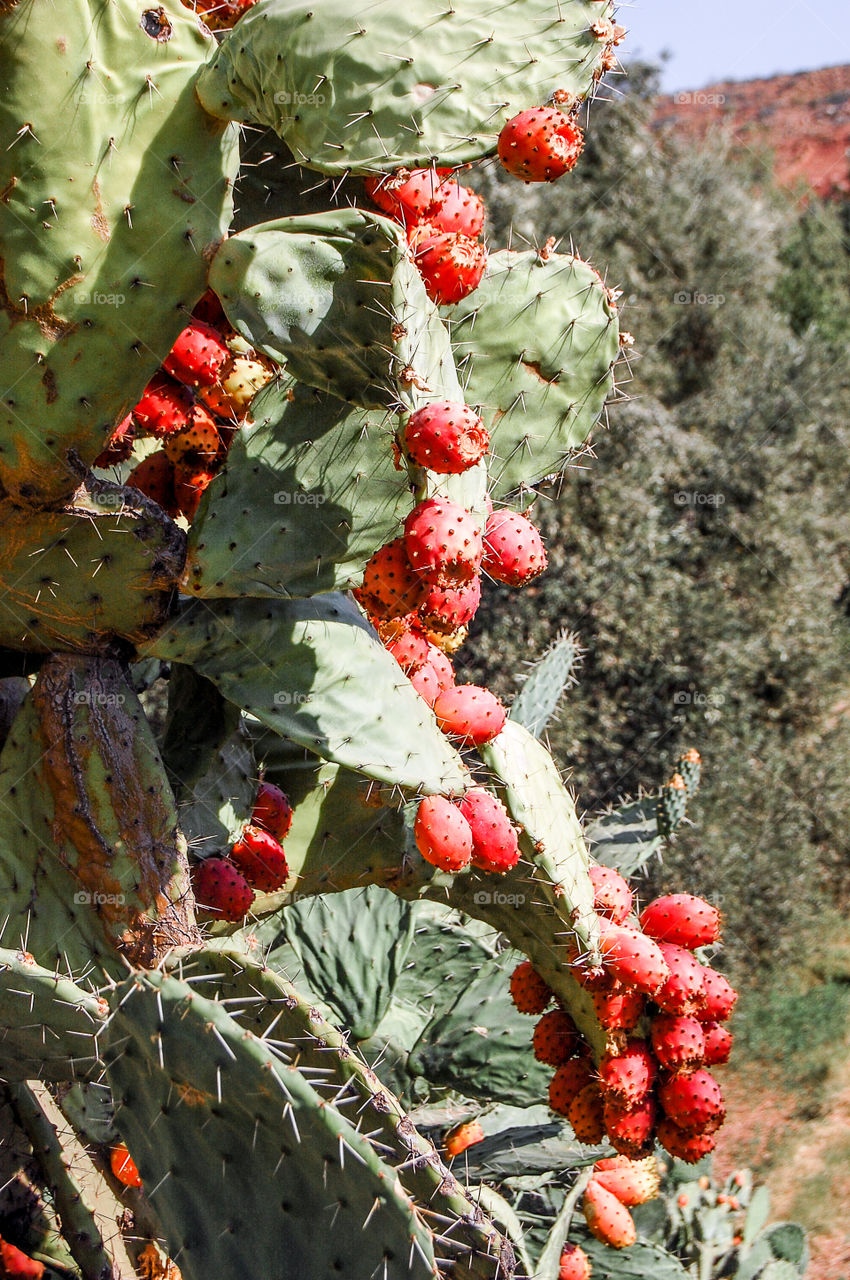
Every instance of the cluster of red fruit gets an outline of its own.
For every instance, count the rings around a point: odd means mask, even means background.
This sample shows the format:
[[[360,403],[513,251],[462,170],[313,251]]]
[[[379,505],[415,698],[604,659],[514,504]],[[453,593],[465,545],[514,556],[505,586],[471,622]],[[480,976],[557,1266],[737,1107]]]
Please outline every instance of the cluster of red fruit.
[[[487,265],[487,251],[478,240],[484,224],[485,208],[482,200],[473,190],[460,184],[452,169],[401,169],[390,175],[368,178],[365,185],[370,198],[379,209],[404,227],[414,262],[422,278],[429,297],[439,305],[453,304],[463,299],[478,287]]]
[[[540,534],[526,517],[513,511],[494,511],[489,503],[483,534],[473,514],[447,498],[436,496],[419,502],[405,520],[403,535],[378,549],[367,562],[357,597],[385,644],[422,698],[432,707],[441,729],[463,746],[480,746],[492,740],[503,728],[507,712],[498,698],[484,687],[457,684],[451,659],[480,603],[482,571],[500,583],[522,587],[546,567],[546,554]],[[517,836],[502,802],[483,788],[474,788],[458,804],[442,797],[426,797],[416,814],[415,837],[419,850],[428,861],[446,871],[458,871],[472,863],[481,869],[502,873],[514,866],[519,858]],[[489,447],[489,436],[481,419],[467,405],[437,400],[412,413],[395,441],[401,455],[437,475],[460,474],[479,463]]]
[[[273,784],[262,781],[249,821],[231,850],[229,857],[208,857],[193,866],[192,873],[193,890],[197,904],[218,918],[230,921],[240,921],[251,908],[256,891],[272,892],[284,887],[289,871],[282,843],[289,831],[292,823],[292,808],[285,794]]]
[[[148,384],[139,402],[115,429],[105,449],[94,462],[103,468],[129,459],[135,438],[151,437],[163,441],[163,447],[148,455],[130,473],[126,482],[152,498],[172,517],[182,514],[190,521],[195,515],[202,494],[222,465],[234,433],[244,420],[252,396],[274,376],[273,366],[237,336],[229,325],[217,297],[209,290],[194,309],[192,321],[179,335],[163,365]]]
[[[649,904],[634,924],[625,923],[632,910],[632,893],[623,877],[609,868],[593,867],[591,872],[602,935],[602,965],[592,969],[577,955],[572,968],[577,980],[592,996],[598,1020],[609,1033],[607,1048],[595,1067],[590,1049],[569,1013],[563,1007],[544,1012],[555,995],[527,961],[520,964],[511,977],[511,995],[520,1012],[543,1015],[532,1033],[535,1057],[556,1069],[549,1088],[550,1107],[568,1118],[578,1140],[592,1145],[607,1138],[618,1152],[635,1159],[647,1154],[655,1137],[675,1158],[694,1163],[715,1148],[715,1133],[726,1118],[722,1092],[707,1067],[728,1061],[733,1036],[721,1025],[730,1015],[738,995],[723,976],[699,960],[693,952],[718,940],[720,921],[717,909],[687,893],[665,896]]]

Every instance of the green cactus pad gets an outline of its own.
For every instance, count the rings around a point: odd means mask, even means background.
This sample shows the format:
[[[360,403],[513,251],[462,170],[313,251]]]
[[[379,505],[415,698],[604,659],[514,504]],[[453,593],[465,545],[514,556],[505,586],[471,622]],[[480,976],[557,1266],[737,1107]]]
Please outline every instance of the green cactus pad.
[[[355,604],[343,596],[329,595],[307,600],[188,601],[145,651],[162,659],[189,664],[214,683],[228,700],[248,711],[269,728],[319,755],[377,780],[421,791],[463,793],[469,783],[466,768],[437,726],[435,717],[366,624]]]
[[[206,597],[306,595],[346,588],[359,583],[365,563],[376,547],[396,536],[412,503],[406,474],[393,466],[392,437],[396,421],[387,414],[353,407],[303,385],[289,390],[270,383],[252,403],[253,422],[239,431],[230,449],[226,471],[210,487],[191,530],[185,590]]]
[[[700,787],[702,768],[702,762],[699,754],[694,748],[679,757],[674,766],[674,773],[678,773],[683,779],[686,785],[688,800],[693,799]]]
[[[546,652],[532,667],[524,679],[510,709],[509,718],[524,726],[536,738],[541,738],[556,711],[566,689],[575,682],[574,672],[581,653],[577,635],[565,632],[558,636]]]
[[[472,980],[448,989],[456,997],[450,1007],[440,1011],[425,1029],[410,1055],[408,1069],[412,1075],[422,1075],[431,1083],[455,1089],[469,1097],[528,1105],[541,1102],[545,1097],[552,1070],[535,1060],[531,1045],[532,1021],[515,1009],[509,993],[509,976],[522,957],[509,950],[497,958],[486,960]]]
[[[355,1280],[386,1274],[388,1280],[435,1276],[432,1241],[392,1171],[368,1141],[308,1081],[326,1078],[290,1065],[277,1047],[242,1027],[216,999],[208,999],[174,976],[135,974],[112,993],[113,1014],[106,1032],[107,1075],[116,1100],[116,1121],[135,1160],[169,1242],[171,1254],[186,1280],[234,1280],[245,1275],[245,1259],[263,1280],[284,1280],[294,1274],[323,1276],[343,1272]]]
[[[174,956],[173,968],[199,994],[225,1003],[232,1018],[256,1036],[273,1037],[279,1052],[293,1059],[304,1074],[319,1077],[313,1084],[318,1093],[331,1095],[331,1105],[357,1116],[361,1127],[368,1131],[386,1163],[395,1170],[404,1189],[432,1215],[455,1221],[443,1235],[441,1255],[456,1260],[455,1276],[502,1280],[512,1272],[510,1251],[444,1165],[430,1141],[420,1135],[395,1097],[362,1059],[347,1035],[325,1020],[311,1002],[303,998],[291,983],[270,969],[247,962],[244,954],[217,949]]]
[[[256,797],[258,783],[250,744],[239,709],[227,702],[213,685],[188,667],[175,663],[171,669],[168,685],[168,714],[162,746],[163,760],[175,790],[180,828],[190,846],[205,856],[227,853],[248,819]]]
[[[613,366],[619,354],[619,329],[616,312],[597,273],[578,257],[554,254],[545,259],[534,251],[518,253],[507,250],[491,254],[482,284],[471,296],[450,310],[450,329],[458,371],[468,404],[479,409],[491,434],[491,450],[488,460],[492,496],[496,499],[563,469],[574,452],[587,440],[613,387]]]
[[[383,0],[358,8],[339,0],[300,3],[296,0],[260,0],[225,41],[199,84],[200,101],[213,114],[272,127],[285,140],[299,163],[332,174],[431,164],[451,166],[474,160],[492,151],[503,123],[517,112],[545,101],[558,88],[582,99],[591,91],[604,48],[589,29],[596,20],[610,16],[610,5],[581,0],[534,0],[491,12],[470,0],[460,0],[438,11]]]
[[[664,841],[658,830],[656,797],[648,797],[623,804],[596,818],[585,827],[584,836],[593,859],[601,864],[615,869],[628,879],[642,869],[652,856],[663,848]]]
[[[65,978],[40,966],[25,952],[0,949],[0,1077],[6,1080],[46,1079],[64,1081],[86,1077],[97,1065],[97,1034],[105,1018],[106,1009],[96,998]]]
[[[126,971],[125,957],[149,964],[164,948],[196,938],[187,889],[186,849],[178,833],[173,799],[149,725],[120,663],[108,658],[55,656],[44,662],[34,687],[12,727],[0,759],[0,796],[6,818],[0,830],[0,891],[6,923],[3,941],[6,947],[23,946],[44,967],[77,974],[93,969],[119,975]]]
[[[116,637],[138,645],[156,632],[165,620],[185,561],[185,534],[142,494],[104,482],[93,482],[90,493],[81,488],[73,505],[55,511],[29,511],[0,500],[0,542],[4,549],[0,588],[0,645],[40,652],[60,650],[104,651],[113,648]]]
[[[656,817],[659,834],[666,839],[673,835],[686,816],[689,794],[687,785],[679,774],[674,774],[671,780],[661,787],[656,806]]]
[[[130,0],[56,0],[47,22],[38,0],[21,0],[1,19],[0,54],[5,69],[0,124],[0,353],[4,385],[0,432],[0,483],[19,499],[44,504],[68,496],[78,483],[71,452],[90,464],[112,426],[127,413],[176,337],[206,283],[205,252],[225,234],[232,210],[230,188],[238,163],[237,132],[204,113],[194,94],[197,73],[215,46],[193,15],[174,5],[163,23]]]
[[[225,241],[213,260],[209,280],[225,307],[229,320],[246,339],[284,366],[291,376],[337,398],[365,408],[405,405],[416,408],[426,388],[441,398],[460,399],[460,391],[446,331],[410,257],[402,227],[381,216],[354,208],[302,217],[288,217],[254,227]]]

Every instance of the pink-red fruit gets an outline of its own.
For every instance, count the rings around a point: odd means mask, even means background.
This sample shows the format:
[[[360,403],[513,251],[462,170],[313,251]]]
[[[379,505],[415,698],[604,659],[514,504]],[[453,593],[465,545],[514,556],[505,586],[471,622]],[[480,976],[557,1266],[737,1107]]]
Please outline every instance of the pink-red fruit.
[[[589,1229],[596,1238],[613,1248],[623,1248],[634,1244],[637,1238],[636,1226],[628,1208],[614,1195],[592,1178],[585,1191],[583,1202],[583,1211]]]
[[[541,106],[521,112],[506,123],[500,133],[498,141],[498,154],[503,167],[512,175],[526,182],[554,181],[574,167],[584,147],[584,138],[581,128],[556,108]]]
[[[246,879],[232,862],[223,858],[209,857],[193,867],[192,881],[195,897],[199,905],[218,918],[233,922],[242,920],[253,903],[254,893]]]
[[[578,1141],[585,1144],[592,1145],[602,1141],[605,1135],[602,1097],[598,1085],[594,1080],[580,1090],[573,1099],[568,1108],[568,1119]]]
[[[733,1040],[732,1034],[717,1022],[703,1023],[705,1049],[704,1058],[705,1066],[721,1065],[729,1061]]]
[[[557,1068],[551,1079],[548,1090],[549,1104],[552,1110],[560,1115],[568,1117],[572,1103],[582,1090],[592,1083],[594,1071],[591,1061],[584,1057],[573,1057]]]
[[[711,1021],[722,1022],[727,1020],[731,1014],[737,1001],[738,993],[723,976],[713,969],[706,966],[703,970],[703,984],[705,995],[705,1002],[696,1015],[700,1021]]]
[[[487,262],[487,251],[471,237],[459,233],[441,232],[431,226],[421,228],[414,245],[414,260],[425,285],[426,293],[438,305],[449,305],[459,302],[478,287],[485,271]]]
[[[447,734],[458,739],[465,745],[484,745],[499,734],[504,726],[507,716],[505,708],[498,698],[485,688],[473,685],[456,685],[440,694],[434,705],[434,711],[441,729]]]
[[[667,1013],[683,1015],[694,1014],[705,1005],[704,968],[689,949],[669,943],[659,943],[659,948],[671,974],[654,997],[656,1003]]]
[[[623,1052],[607,1051],[602,1055],[599,1064],[600,1087],[604,1098],[612,1098],[629,1107],[635,1106],[644,1099],[652,1087],[656,1073],[655,1060],[644,1040],[634,1038],[628,1040]]]
[[[629,1031],[635,1027],[643,1013],[645,1005],[645,996],[639,991],[618,983],[612,991],[593,991],[592,996],[597,1018],[604,1029]]]
[[[651,1142],[655,1127],[657,1115],[657,1105],[653,1096],[650,1095],[634,1106],[628,1107],[613,1099],[604,1099],[603,1116],[606,1134],[615,1150],[630,1157],[642,1155]]]
[[[218,379],[220,373],[231,357],[231,353],[220,333],[210,325],[194,319],[179,335],[163,364],[164,370],[181,382],[192,387],[205,387],[213,385]]]
[[[600,865],[591,865],[589,872],[594,891],[594,908],[597,913],[608,917],[618,924],[623,923],[632,911],[633,896],[628,884],[622,875],[615,869]]]
[[[581,1037],[571,1016],[563,1010],[555,1009],[543,1014],[535,1026],[532,1038],[534,1055],[537,1060],[548,1065],[556,1067],[568,1061],[581,1048]]]
[[[687,1163],[697,1163],[712,1151],[717,1143],[713,1134],[701,1133],[686,1133],[675,1125],[671,1120],[665,1117],[660,1120],[657,1129],[657,1141],[675,1158]]]
[[[393,174],[370,177],[365,180],[366,191],[370,198],[381,210],[406,226],[412,226],[429,217],[431,213],[438,211],[444,198],[440,176],[434,168],[406,170],[401,168]]]
[[[563,1248],[559,1263],[558,1280],[590,1280],[591,1272],[590,1260],[582,1249],[577,1245],[566,1243]]]
[[[450,1158],[454,1158],[470,1147],[482,1141],[485,1135],[479,1121],[467,1121],[457,1125],[445,1136],[444,1145],[447,1154]]]
[[[667,1117],[685,1132],[711,1132],[722,1125],[725,1115],[725,1108],[719,1084],[707,1070],[699,1069],[691,1072],[677,1074],[660,1086],[659,1099]]]
[[[534,969],[530,962],[526,960],[519,963],[512,973],[509,982],[509,987],[512,1001],[519,1012],[534,1015],[542,1014],[554,995],[546,982]]]
[[[404,444],[408,454],[414,463],[439,474],[460,474],[478,463],[486,452],[489,444],[489,436],[480,417],[464,404],[443,400],[425,405],[410,416],[404,431]]]
[[[593,1169],[593,1179],[628,1207],[634,1207],[648,1201],[657,1195],[660,1182],[658,1166],[654,1154],[637,1161],[622,1155],[597,1161]]]
[[[459,232],[473,239],[479,236],[483,228],[485,217],[485,206],[480,196],[468,187],[463,186],[456,180],[447,180],[442,183],[439,189],[442,199],[439,207],[428,213],[428,219],[432,225],[445,232]]]
[[[661,1014],[652,1020],[651,1031],[651,1040],[654,1053],[661,1067],[674,1072],[686,1068],[691,1068],[702,1065],[705,1059],[706,1043],[703,1026],[695,1017]]]
[[[252,812],[251,822],[271,833],[277,840],[282,842],[290,831],[293,818],[293,810],[285,793],[275,785],[264,781],[260,783]]]
[[[481,533],[472,514],[448,499],[436,497],[421,501],[408,515],[404,528],[404,547],[407,561],[411,569],[424,577],[430,584],[451,585],[471,579],[479,570],[483,553]]]
[[[468,623],[476,613],[480,603],[481,595],[480,579],[476,577],[458,586],[446,586],[434,585],[427,588],[417,612],[424,625],[432,629],[449,632],[454,631]]]
[[[282,888],[288,877],[289,872],[283,847],[274,835],[258,826],[248,824],[232,848],[231,858],[252,887],[263,892],[272,892]]]
[[[473,845],[472,863],[481,870],[498,874],[502,874],[513,868],[519,860],[518,836],[505,807],[499,799],[483,788],[473,788],[465,794],[460,804],[461,811],[468,821],[472,833]]]
[[[657,944],[641,932],[628,926],[620,925],[601,917],[599,923],[602,937],[601,946],[604,964],[613,976],[626,985],[635,987],[647,995],[654,996],[670,976],[670,971]]]
[[[539,532],[525,516],[513,511],[500,510],[488,516],[485,527],[482,569],[498,582],[515,587],[521,587],[540,574],[546,567],[547,555]]]
[[[716,942],[720,932],[720,915],[718,910],[700,898],[687,894],[674,894],[655,899],[641,912],[640,920],[643,931],[660,942],[672,943],[692,950]]]
[[[456,872],[470,864],[473,847],[472,834],[468,823],[457,805],[442,796],[427,796],[420,802],[414,824],[414,837],[420,853],[426,861],[444,871]]]

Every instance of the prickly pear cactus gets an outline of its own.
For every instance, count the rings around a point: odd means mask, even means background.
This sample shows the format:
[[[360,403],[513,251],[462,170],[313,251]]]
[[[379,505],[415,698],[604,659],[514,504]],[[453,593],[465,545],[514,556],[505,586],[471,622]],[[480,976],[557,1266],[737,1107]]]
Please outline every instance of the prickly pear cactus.
[[[687,998],[712,1016],[665,1115],[654,1081],[667,1041],[656,1032],[676,984],[657,940],[636,916],[627,877],[672,833],[699,781],[699,757],[686,755],[658,808],[620,809],[587,826],[543,739],[579,657],[577,637],[561,635],[507,708],[489,690],[460,682],[454,665],[488,578],[520,588],[546,569],[546,547],[527,514],[532,489],[586,447],[612,390],[621,344],[616,296],[590,264],[545,242],[539,251],[488,250],[470,165],[495,159],[530,181],[567,174],[582,152],[581,113],[624,36],[606,0],[512,0],[494,15],[465,0],[436,13],[390,2],[252,0],[146,7],[137,0],[16,0],[0,5],[4,95],[0,111],[0,588],[0,892],[0,1120],[15,1142],[0,1201],[0,1270],[83,1280],[242,1280],[247,1265],[265,1278],[499,1280],[553,1274],[592,1164],[616,1151],[646,1163],[656,1138],[686,1161],[711,1149],[723,1102],[705,1067],[728,1054],[732,988],[706,964],[717,938],[708,906],[675,905],[670,929],[694,947]],[[540,1247],[506,1178],[554,1197],[537,1220],[555,1233]],[[267,189],[252,156],[274,131]],[[626,1088],[626,1050],[640,1065]]]

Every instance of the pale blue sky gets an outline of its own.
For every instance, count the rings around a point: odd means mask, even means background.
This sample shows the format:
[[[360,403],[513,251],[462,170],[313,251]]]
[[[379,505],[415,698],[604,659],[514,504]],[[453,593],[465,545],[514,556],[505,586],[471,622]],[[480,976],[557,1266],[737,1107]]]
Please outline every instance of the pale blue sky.
[[[623,50],[626,60],[630,54],[654,58],[666,47],[673,55],[664,72],[663,88],[668,91],[699,88],[716,80],[761,78],[773,74],[850,63],[850,0],[753,0],[621,0],[617,17],[631,32]]]

